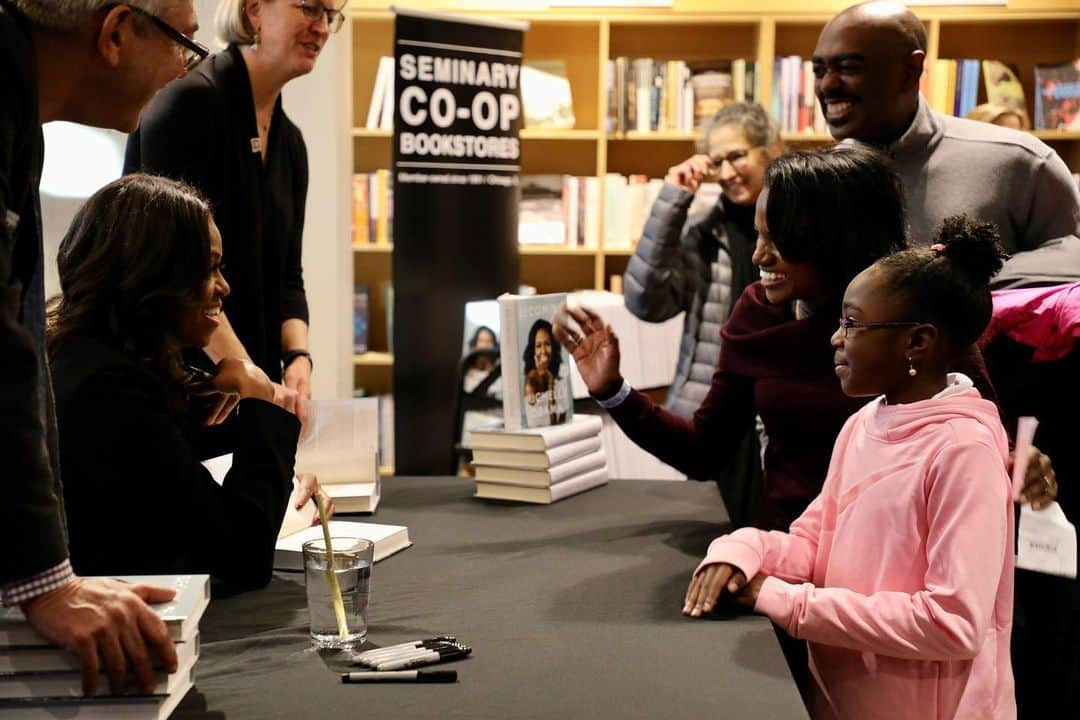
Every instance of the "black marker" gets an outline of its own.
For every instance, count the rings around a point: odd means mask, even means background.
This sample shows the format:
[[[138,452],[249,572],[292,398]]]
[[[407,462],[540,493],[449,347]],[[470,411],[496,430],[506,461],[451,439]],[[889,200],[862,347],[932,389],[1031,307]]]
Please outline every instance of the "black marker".
[[[456,670],[440,671],[429,671],[402,670],[387,672],[353,672],[341,674],[342,683],[386,682],[450,683],[457,682],[457,674]]]

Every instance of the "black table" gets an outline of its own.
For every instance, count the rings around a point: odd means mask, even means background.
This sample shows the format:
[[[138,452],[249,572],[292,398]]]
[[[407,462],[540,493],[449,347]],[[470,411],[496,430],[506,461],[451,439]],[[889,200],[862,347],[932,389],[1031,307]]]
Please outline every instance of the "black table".
[[[457,684],[344,684],[309,643],[303,574],[278,573],[267,589],[213,600],[201,624],[202,642],[196,686],[176,711],[175,718],[267,719],[272,718],[454,719],[459,718],[767,718],[771,720],[807,717],[769,624],[764,618],[731,613],[709,620],[690,620],[679,614],[690,574],[712,538],[726,529],[724,509],[713,483],[620,481],[549,506],[530,506],[472,499],[472,482],[454,478],[387,478],[376,522],[408,525],[415,546],[378,563],[373,571],[369,642],[379,646],[448,632],[474,648],[471,658],[438,667],[458,669]]]

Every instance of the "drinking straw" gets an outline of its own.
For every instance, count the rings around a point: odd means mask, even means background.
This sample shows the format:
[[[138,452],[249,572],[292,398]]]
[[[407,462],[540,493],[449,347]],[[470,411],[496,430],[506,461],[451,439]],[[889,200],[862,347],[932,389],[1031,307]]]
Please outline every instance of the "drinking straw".
[[[334,569],[335,563],[327,517],[324,506],[317,496],[312,496],[318,509],[326,548],[327,561],[325,570],[331,598],[333,603],[340,638],[344,640],[348,638],[348,631],[345,612],[341,592]]]

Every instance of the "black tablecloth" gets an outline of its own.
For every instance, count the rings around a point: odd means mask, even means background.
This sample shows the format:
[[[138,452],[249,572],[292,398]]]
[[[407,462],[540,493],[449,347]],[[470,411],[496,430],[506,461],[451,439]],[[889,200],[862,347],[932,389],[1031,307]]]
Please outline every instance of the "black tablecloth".
[[[377,564],[373,572],[368,643],[382,645],[450,633],[474,648],[471,658],[437,667],[458,669],[457,684],[341,684],[333,662],[310,648],[302,574],[278,573],[267,589],[228,597],[216,596],[201,623],[202,645],[195,687],[176,712],[175,718],[361,718],[365,719],[552,718],[806,718],[770,625],[764,618],[731,613],[709,620],[690,620],[679,614],[690,574],[712,538],[725,530],[725,514],[714,483],[619,481],[550,506],[530,506],[472,499],[472,482],[454,478],[392,478],[386,480],[376,522],[408,525],[414,546]]]

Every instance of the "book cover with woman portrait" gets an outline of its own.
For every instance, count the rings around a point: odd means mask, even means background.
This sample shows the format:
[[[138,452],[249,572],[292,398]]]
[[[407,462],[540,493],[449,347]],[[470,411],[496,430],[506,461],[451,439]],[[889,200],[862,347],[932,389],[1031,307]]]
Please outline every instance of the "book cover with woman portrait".
[[[554,294],[527,296],[504,294],[499,299],[502,342],[500,356],[502,368],[504,422],[507,430],[547,426],[568,422],[572,416],[573,406],[568,352],[556,339],[552,330],[551,319],[565,300],[566,294]]]

